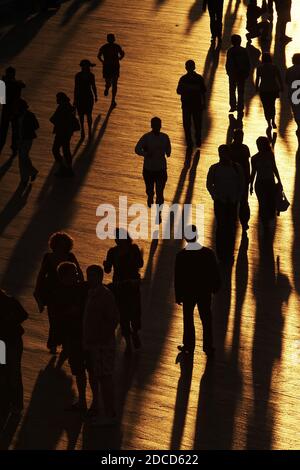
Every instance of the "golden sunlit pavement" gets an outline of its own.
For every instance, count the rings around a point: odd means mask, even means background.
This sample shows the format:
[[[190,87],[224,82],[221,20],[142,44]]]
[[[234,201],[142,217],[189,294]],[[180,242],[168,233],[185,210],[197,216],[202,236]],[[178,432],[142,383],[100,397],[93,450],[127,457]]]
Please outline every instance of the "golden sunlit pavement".
[[[148,131],[151,116],[160,116],[163,130],[171,139],[172,153],[168,163],[168,180],[165,193],[167,203],[204,204],[204,244],[214,248],[214,218],[212,201],[206,189],[206,178],[209,166],[218,161],[217,146],[226,142],[230,133],[228,83],[225,67],[226,55],[232,33],[240,34],[246,47],[246,0],[224,0],[224,37],[219,55],[210,49],[209,14],[202,12],[201,2],[190,0],[103,0],[63,2],[60,10],[29,17],[26,22],[6,26],[0,41],[2,71],[9,65],[16,66],[18,78],[27,84],[23,94],[40,121],[40,129],[32,150],[32,159],[40,173],[31,191],[21,200],[13,196],[19,181],[17,158],[5,173],[2,166],[9,156],[9,144],[0,155],[0,219],[1,287],[19,298],[31,317],[25,324],[23,367],[25,406],[24,415],[9,435],[4,438],[0,448],[27,449],[300,449],[300,410],[299,387],[300,360],[300,172],[295,124],[285,90],[277,104],[278,127],[275,154],[284,189],[292,206],[277,219],[274,243],[264,243],[258,223],[258,206],[255,194],[250,197],[251,216],[247,242],[238,230],[232,275],[227,274],[221,290],[213,301],[216,356],[213,366],[207,364],[202,349],[202,327],[195,311],[197,344],[193,361],[184,365],[176,363],[177,347],[182,338],[182,308],[175,304],[173,277],[175,255],[182,246],[180,240],[139,240],[138,244],[144,251],[143,282],[142,349],[129,359],[124,358],[124,345],[119,334],[115,379],[121,428],[106,430],[91,430],[80,418],[64,411],[76,392],[67,363],[58,371],[46,349],[48,321],[45,313],[39,314],[32,295],[37,274],[49,235],[56,230],[66,230],[75,240],[74,251],[83,269],[93,263],[102,263],[113,241],[97,239],[96,230],[99,219],[95,212],[100,203],[119,205],[119,195],[128,196],[128,204],[145,202],[142,161],[133,151],[139,136]],[[56,107],[55,94],[60,90],[73,97],[74,76],[83,57],[96,63],[95,72],[99,98],[94,108],[94,136],[90,147],[85,143],[78,149],[74,165],[75,177],[71,180],[58,181],[53,177],[52,126],[49,120]],[[175,89],[187,59],[193,59],[207,86],[208,107],[206,111],[200,159],[188,168],[184,166],[185,149],[180,100]],[[116,107],[108,114],[110,101],[103,96],[102,67],[96,55],[108,32],[114,32],[126,55],[122,61]],[[247,85],[244,124],[245,142],[255,155],[257,137],[266,134],[266,124],[260,99],[254,90],[255,70]],[[292,20],[287,26],[287,35],[294,39],[283,45],[276,34],[276,13],[274,19],[271,52],[283,75],[294,53],[300,52],[300,9],[297,0],[292,0]],[[252,64],[259,60],[259,42],[253,39],[250,51]],[[74,135],[71,149],[76,147],[79,137]]]

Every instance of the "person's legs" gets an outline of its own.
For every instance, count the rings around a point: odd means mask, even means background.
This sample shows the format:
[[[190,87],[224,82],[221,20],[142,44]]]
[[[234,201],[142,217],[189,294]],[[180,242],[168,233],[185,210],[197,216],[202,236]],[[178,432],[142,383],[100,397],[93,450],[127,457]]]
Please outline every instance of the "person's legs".
[[[247,188],[247,193],[242,199],[240,203],[239,212],[239,219],[241,224],[243,228],[243,230],[247,230],[248,228],[248,223],[250,219],[250,209],[248,199],[248,190]]]
[[[13,411],[18,412],[22,411],[24,405],[23,402],[23,388],[21,368],[21,362],[23,349],[23,345],[22,338],[18,338],[15,342],[8,345],[7,348],[7,359],[6,357],[7,365],[7,373],[9,396],[11,405]]]
[[[60,151],[62,144],[61,138],[59,135],[55,134],[54,140],[52,148],[52,153],[57,163],[61,164],[63,159],[61,155]]]
[[[65,136],[62,143],[62,147],[64,159],[64,163],[67,170],[70,172],[72,171],[72,156],[70,146],[71,136]]]
[[[132,337],[133,346],[137,349],[141,347],[141,343],[138,332],[141,328],[141,304],[140,287],[138,282],[132,284],[132,291],[131,295],[132,307],[131,319]]]
[[[85,135],[84,124],[84,114],[80,113],[80,114],[78,113],[80,123],[81,133],[81,139],[84,139]]]
[[[156,199],[156,204],[161,205],[164,203],[164,190],[167,180],[167,173],[166,169],[161,171],[155,172],[155,179]]]
[[[17,155],[18,149],[19,132],[18,119],[17,117],[13,117],[11,120],[12,136],[11,147],[13,155],[13,156]]]
[[[217,37],[217,33],[216,10],[215,2],[208,2],[208,8],[210,19],[210,28],[212,39],[214,39]]]
[[[193,142],[191,132],[192,117],[192,113],[191,109],[186,106],[182,107],[182,114],[183,124],[185,135],[186,143],[187,147],[193,147]]]
[[[87,114],[87,120],[88,128],[89,140],[91,139],[92,135],[92,113],[88,113],[90,114]]]
[[[270,93],[261,92],[260,95],[261,100],[263,107],[265,118],[267,122],[269,127],[271,127],[271,120],[270,103]]]
[[[0,154],[6,142],[9,125],[10,120],[9,117],[9,113],[6,107],[8,105],[3,105],[1,118],[0,131]]]
[[[154,195],[154,187],[155,181],[154,177],[153,172],[145,169],[143,171],[143,176],[145,184],[146,189],[146,193],[148,197],[148,202],[147,200],[148,207],[151,207],[152,203],[153,205]]]
[[[227,219],[226,229],[227,227],[226,234],[226,252],[227,256],[226,257],[229,261],[233,260],[235,244],[236,235],[236,231],[237,213],[238,205],[234,203],[228,203],[226,209],[227,215],[226,219]]]
[[[115,75],[112,79],[112,105],[116,106],[116,100],[115,100],[117,93],[118,76],[119,75]]]
[[[226,215],[225,204],[220,201],[214,201],[214,209],[216,221],[216,248],[217,256],[219,260],[224,260],[226,256],[225,238],[224,233],[225,228],[226,224]]]
[[[108,419],[112,419],[116,418],[115,401],[114,384],[112,375],[105,375],[101,377],[100,378],[100,384],[102,395],[104,406],[105,414]]]
[[[29,155],[30,150],[32,146],[32,140],[24,140],[26,141],[22,141],[19,145],[19,164],[20,176],[21,182],[26,185],[30,177],[32,181],[34,180],[38,172],[38,171],[33,165]]]
[[[198,107],[193,110],[192,115],[195,129],[196,139],[196,143],[197,147],[200,147],[202,143],[202,109],[199,107]]]
[[[87,406],[86,399],[86,392],[87,380],[85,371],[81,371],[75,376],[76,378],[76,384],[78,392],[78,406],[79,408],[84,410]]]
[[[186,350],[190,352],[194,351],[195,347],[195,338],[194,315],[194,309],[197,301],[189,300],[184,300],[183,303],[183,345]]]
[[[213,346],[212,320],[211,305],[211,296],[212,295],[208,294],[207,299],[204,299],[198,302],[197,303],[199,313],[202,324],[203,330],[203,351],[208,355],[212,353],[214,349]]]
[[[216,16],[216,36],[220,39],[222,38],[223,20],[223,5],[224,1],[222,0],[218,0],[215,2]]]
[[[237,82],[235,78],[231,76],[229,76],[229,91],[230,99],[229,97],[230,111],[232,112],[236,110],[237,109],[236,92]]]
[[[237,107],[238,113],[242,114],[244,109],[244,102],[245,84],[245,79],[243,78],[239,78],[239,79],[237,82],[237,86],[238,100]]]

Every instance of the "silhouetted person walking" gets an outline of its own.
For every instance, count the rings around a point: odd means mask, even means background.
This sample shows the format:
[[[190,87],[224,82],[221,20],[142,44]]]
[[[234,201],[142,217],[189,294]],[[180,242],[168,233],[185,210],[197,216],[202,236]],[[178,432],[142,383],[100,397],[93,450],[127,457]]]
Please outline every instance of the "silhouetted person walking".
[[[116,106],[116,102],[115,100],[117,92],[117,85],[120,72],[120,60],[124,59],[125,53],[119,44],[115,43],[115,35],[111,33],[107,35],[107,43],[100,47],[98,55],[98,59],[103,63],[103,77],[105,80],[105,84],[104,95],[108,97],[109,90],[112,86],[112,106]]]
[[[287,23],[291,21],[291,11],[292,1],[290,0],[272,0],[274,1],[277,13],[277,25],[279,33],[279,39],[283,42],[288,42],[292,40],[292,38],[286,35],[286,29]]]
[[[202,8],[205,13],[207,6],[209,12],[210,20],[211,42],[214,42],[217,38],[220,44],[222,40],[222,32],[223,8],[224,0],[203,0],[203,4]]]
[[[274,220],[276,213],[276,191],[275,176],[280,186],[282,189],[282,185],[279,173],[277,167],[274,154],[269,141],[267,137],[261,136],[256,140],[258,151],[251,159],[252,170],[250,180],[250,193],[252,196],[253,190],[253,185],[255,180],[255,190],[259,205],[259,216],[265,230],[267,230],[271,221]]]
[[[24,334],[24,330],[21,325],[28,317],[27,313],[18,301],[14,298],[8,295],[0,288],[0,340],[4,341],[6,349],[6,364],[0,366],[5,376],[5,380],[6,390],[1,390],[1,396],[4,397],[4,392],[6,393],[9,401],[10,411],[15,414],[20,414],[24,408],[23,397],[23,388],[21,366],[23,347],[22,335]]]
[[[6,88],[6,104],[3,104],[2,109],[0,131],[0,153],[1,153],[6,142],[9,126],[11,123],[12,139],[11,147],[12,151],[12,156],[16,156],[18,149],[18,129],[17,122],[18,104],[21,97],[22,90],[26,85],[21,81],[16,79],[16,70],[12,67],[7,67],[5,74],[2,78],[5,84]]]
[[[195,345],[194,309],[197,304],[203,328],[203,350],[210,359],[214,355],[212,324],[211,302],[213,293],[217,292],[220,286],[220,277],[214,253],[211,249],[201,246],[198,242],[197,228],[194,226],[184,227],[189,233],[185,233],[186,247],[176,255],[175,270],[175,293],[176,303],[183,306],[183,319],[184,323],[183,338],[183,345],[178,347],[179,350],[186,353],[193,353]]]
[[[86,362],[83,347],[83,317],[87,293],[87,285],[80,280],[76,264],[69,261],[64,261],[57,266],[57,275],[58,283],[56,288],[52,295],[61,329],[63,352],[63,356],[68,359],[72,375],[75,377],[78,394],[78,400],[68,406],[67,411],[76,411],[85,412],[87,408],[86,395],[87,378],[86,377],[86,369],[90,370],[90,364]]]
[[[268,130],[269,132],[272,128],[276,129],[277,127],[275,120],[276,110],[275,104],[276,100],[279,96],[279,93],[283,91],[283,82],[281,76],[280,70],[276,65],[272,63],[272,56],[267,52],[262,54],[262,64],[258,66],[257,70],[256,81],[256,88],[257,92],[259,92],[263,107],[264,111],[265,118],[268,124]]]
[[[232,48],[231,46],[227,52],[226,65],[226,71],[229,78],[230,107],[230,112],[238,111],[238,117],[243,117],[245,84],[246,80],[249,76],[250,72],[250,63],[247,51],[244,47],[241,47],[241,36],[234,34],[231,38]],[[235,96],[237,91],[237,97]]]
[[[113,293],[106,287],[102,284],[103,278],[103,270],[100,266],[92,265],[87,268],[87,279],[89,288],[87,301],[84,314],[83,329],[83,347],[88,352],[92,366],[92,373],[96,383],[96,391],[101,390],[103,399],[105,416],[103,418],[99,415],[100,407],[100,396],[93,393],[93,401],[96,411],[91,424],[98,425],[111,425],[116,423],[117,418],[115,408],[115,403],[113,378],[115,349],[115,331],[119,321],[119,313]]]
[[[294,116],[295,121],[297,125],[296,134],[300,143],[300,92],[296,90],[299,89],[299,84],[297,84],[297,80],[300,84],[300,53],[298,53],[293,55],[292,61],[293,65],[287,69],[286,74],[285,80],[288,88],[288,93],[290,101]]]
[[[80,127],[75,115],[75,108],[70,103],[69,97],[64,92],[60,92],[56,94],[57,109],[50,119],[50,121],[54,126],[53,132],[55,135],[52,152],[56,161],[59,165],[59,169],[55,176],[61,176],[61,177],[73,175],[72,164],[72,156],[70,146],[71,139],[74,131],[78,131]],[[61,156],[61,149],[63,154]]]
[[[135,150],[136,154],[144,157],[143,173],[146,189],[148,207],[150,208],[154,201],[154,192],[156,192],[156,204],[161,205],[164,203],[164,190],[167,180],[167,165],[165,157],[169,157],[171,153],[171,145],[170,140],[167,134],[161,132],[161,119],[157,117],[153,117],[151,120],[151,131],[142,136],[136,145]]]
[[[180,78],[177,88],[177,93],[181,96],[183,125],[185,133],[186,143],[188,149],[193,149],[192,128],[192,120],[194,125],[196,137],[196,146],[200,148],[202,141],[202,115],[203,111],[206,107],[206,88],[203,77],[195,71],[195,62],[192,60],[188,60],[185,64],[185,66],[187,73]]]
[[[21,185],[25,188],[30,180],[32,183],[36,178],[38,171],[33,165],[29,154],[31,149],[33,140],[37,137],[36,131],[39,127],[39,124],[35,114],[29,111],[29,106],[25,100],[21,99],[19,102],[19,109],[17,121],[18,131],[18,142],[19,164],[20,177],[21,181]]]
[[[121,331],[126,343],[126,353],[131,353],[131,338],[135,348],[139,348],[141,345],[138,333],[141,327],[141,308],[140,285],[140,276],[139,271],[143,264],[143,254],[137,245],[132,243],[132,240],[127,232],[122,229],[116,229],[116,246],[108,250],[106,258],[104,262],[104,269],[105,273],[110,273],[113,268],[113,288],[116,298],[120,314],[120,321]]]
[[[241,225],[242,225],[243,231],[247,231],[249,227],[248,224],[250,217],[250,209],[248,201],[249,192],[250,176],[250,152],[248,146],[243,143],[244,133],[242,129],[235,129],[233,137],[233,141],[229,147],[231,160],[235,163],[239,164],[243,171],[244,177],[244,191],[242,197],[240,201],[239,210],[239,217]]]
[[[55,232],[50,237],[48,243],[50,251],[44,255],[39,273],[37,278],[34,295],[41,313],[47,305],[49,324],[49,331],[47,343],[47,347],[52,355],[57,353],[57,346],[62,345],[62,335],[60,317],[54,298],[54,294],[60,285],[57,272],[57,268],[60,263],[68,261],[76,264],[78,275],[78,279],[83,282],[83,275],[78,262],[75,256],[72,252],[73,244],[73,239],[67,233],[61,232]]]
[[[243,171],[240,165],[231,160],[230,148],[226,145],[222,145],[218,148],[219,152],[220,161],[210,167],[207,177],[207,181],[206,186],[214,202],[214,209],[216,220],[216,249],[218,258],[221,262],[232,264],[234,259],[233,255],[234,251],[236,230],[236,223],[239,204],[244,194],[245,187]]]
[[[260,22],[258,22],[258,19],[268,12],[268,6],[264,0],[261,8],[257,4],[257,0],[250,0],[247,9],[247,21],[246,28],[248,32],[246,35],[248,42],[251,43],[251,39],[258,37],[261,37],[262,41],[265,42],[267,41],[270,28],[270,24],[268,20],[264,19]]]
[[[80,122],[81,130],[81,137],[82,141],[85,137],[84,122],[84,115],[87,119],[89,140],[91,139],[92,131],[92,113],[95,100],[97,103],[97,92],[95,80],[95,75],[91,72],[90,68],[96,66],[86,59],[80,61],[81,72],[78,72],[75,76],[74,101],[74,105],[77,110]]]

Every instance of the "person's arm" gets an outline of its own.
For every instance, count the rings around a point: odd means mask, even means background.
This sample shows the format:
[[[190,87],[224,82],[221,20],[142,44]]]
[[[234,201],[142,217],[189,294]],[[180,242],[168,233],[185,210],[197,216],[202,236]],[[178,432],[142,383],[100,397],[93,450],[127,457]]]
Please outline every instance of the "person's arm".
[[[259,90],[259,86],[261,79],[261,72],[260,67],[257,67],[256,74],[256,79],[255,84],[256,92],[260,91]]]
[[[135,147],[135,153],[140,156],[145,156],[146,154],[147,149],[146,148],[146,142],[145,135],[143,135],[139,140]]]
[[[111,272],[113,265],[113,254],[112,249],[109,249],[107,255],[106,260],[104,260],[103,264],[104,268],[104,272],[108,274]]]
[[[176,89],[177,94],[182,95],[183,91],[183,89],[182,78],[180,78],[178,83],[177,90]]]
[[[122,60],[124,58],[125,54],[124,50],[119,46],[119,53],[118,51],[119,60]]]
[[[238,164],[236,164],[238,167],[239,182],[240,190],[239,200],[240,202],[245,191],[245,180],[244,173],[242,167]]]
[[[251,65],[248,53],[246,48],[244,48],[245,54],[246,73],[246,78],[248,78],[250,74],[251,69]]]
[[[171,152],[171,143],[168,135],[166,135],[166,148],[165,152],[168,158],[169,156],[170,158]]]
[[[24,321],[28,319],[29,316],[27,312],[23,307],[20,302],[16,299],[12,297],[11,299],[12,303],[12,309],[16,322],[19,324],[23,323]]]
[[[252,157],[251,163],[251,167],[250,184],[250,193],[252,196],[253,192],[253,185],[257,171],[256,164]]]
[[[52,116],[51,116],[49,120],[50,120],[51,123],[55,126],[57,121],[58,111],[58,109],[56,109],[56,110]]]
[[[214,201],[215,192],[214,177],[214,173],[215,169],[212,165],[209,169],[207,176],[206,187],[212,198]]]
[[[227,75],[230,75],[232,68],[232,52],[231,48],[227,50],[225,67]]]
[[[249,185],[250,179],[251,170],[250,169],[250,151],[248,146],[245,146],[246,150],[245,158],[246,178],[246,185]]]
[[[221,278],[219,269],[214,252],[211,249],[211,281],[212,291],[213,293],[217,293],[219,290],[221,286]]]
[[[104,63],[103,53],[103,49],[102,46],[99,50],[97,57],[100,62],[103,63]]]
[[[176,256],[175,265],[174,283],[175,293],[175,300],[178,305],[181,305],[183,300],[182,285],[182,269],[181,256],[179,252]]]
[[[97,89],[95,80],[95,76],[96,75],[92,74],[91,79],[91,85],[95,100],[97,103],[98,98],[97,93]]]
[[[34,130],[35,130],[39,129],[40,125],[39,127],[39,122],[35,115],[35,114],[32,113],[32,121]]]
[[[282,78],[281,73],[278,67],[276,67],[276,76],[279,86],[279,91],[282,92],[284,88],[284,84]]]
[[[274,154],[272,154],[273,171],[275,175],[280,186],[282,187],[282,184],[278,169],[276,163]]]

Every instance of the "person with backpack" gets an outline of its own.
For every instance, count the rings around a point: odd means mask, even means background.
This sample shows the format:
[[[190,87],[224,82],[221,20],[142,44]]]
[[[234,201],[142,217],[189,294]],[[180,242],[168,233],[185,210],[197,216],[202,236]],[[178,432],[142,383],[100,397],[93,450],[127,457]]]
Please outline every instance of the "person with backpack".
[[[227,145],[222,145],[218,148],[220,161],[210,167],[208,172],[206,186],[214,202],[214,209],[216,220],[216,250],[218,259],[226,264],[233,264],[234,258],[233,254],[235,245],[236,225],[238,211],[239,205],[244,193],[245,184],[243,171],[240,165],[232,161],[230,149]]]
[[[0,365],[0,372],[4,377],[5,387],[3,387],[3,392],[6,392],[9,406],[9,411],[14,414],[20,414],[24,408],[23,397],[23,388],[21,367],[23,348],[23,342],[22,338],[24,331],[22,324],[28,317],[28,314],[19,302],[15,298],[10,296],[0,289],[0,340],[5,344],[5,364]],[[4,396],[1,391],[2,400]]]
[[[238,117],[243,118],[245,84],[247,79],[249,76],[251,67],[249,57],[246,48],[241,46],[241,36],[234,33],[231,37],[232,48],[231,46],[227,51],[226,64],[226,71],[229,78],[230,112],[238,111]]]

